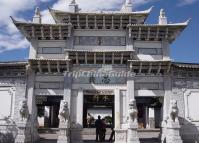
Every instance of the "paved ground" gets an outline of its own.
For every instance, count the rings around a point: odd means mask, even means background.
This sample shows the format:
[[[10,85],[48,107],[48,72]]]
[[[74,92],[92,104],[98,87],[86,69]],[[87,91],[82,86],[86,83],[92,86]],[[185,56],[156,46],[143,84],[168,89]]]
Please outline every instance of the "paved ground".
[[[159,135],[159,130],[140,130],[138,133],[139,139],[140,137],[140,142],[143,143],[159,143],[158,139]],[[95,142],[95,133],[94,129],[85,129],[83,132],[83,137],[84,143],[109,143],[108,140],[110,136],[110,130],[107,131],[106,139],[107,141],[105,142]],[[41,132],[40,135],[40,143],[57,143],[57,137],[58,137],[56,133],[57,132],[51,131],[47,132]]]

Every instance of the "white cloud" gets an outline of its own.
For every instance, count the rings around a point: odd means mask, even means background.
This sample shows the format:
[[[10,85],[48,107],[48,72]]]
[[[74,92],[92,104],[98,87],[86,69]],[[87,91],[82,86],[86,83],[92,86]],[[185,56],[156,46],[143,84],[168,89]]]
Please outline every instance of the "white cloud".
[[[32,0],[0,0],[0,32],[0,52],[5,52],[3,51],[15,49],[24,48],[28,47],[29,44],[26,39],[21,36],[17,29],[12,22],[9,16],[18,17],[17,13],[18,14],[20,12],[24,12],[27,10],[31,10],[35,6],[35,2]]]
[[[7,50],[17,49],[22,48],[26,48],[29,46],[29,42],[21,35],[8,16],[12,16],[16,18],[19,18],[19,13],[25,14],[27,10],[33,10],[33,7],[34,9],[36,3],[38,3],[49,2],[53,0],[0,0],[0,52],[3,52]],[[120,9],[122,4],[123,2],[124,4],[124,0],[76,0],[82,10],[90,10],[111,9]],[[72,1],[70,0],[56,0],[52,7],[53,9],[62,10],[68,10],[68,4]],[[46,9],[41,12],[43,17],[42,19],[43,23],[53,23],[53,20],[47,9]],[[134,0],[133,5],[134,3],[134,8],[135,7],[142,4],[147,3],[155,0]],[[20,20],[24,20],[21,17]]]
[[[199,2],[199,0],[180,0],[178,5],[181,6],[188,5],[192,4],[196,2]]]

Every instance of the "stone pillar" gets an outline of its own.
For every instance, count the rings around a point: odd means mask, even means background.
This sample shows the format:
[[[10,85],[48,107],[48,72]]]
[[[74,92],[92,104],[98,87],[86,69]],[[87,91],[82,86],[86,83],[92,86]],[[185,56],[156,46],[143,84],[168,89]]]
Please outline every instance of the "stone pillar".
[[[115,89],[114,93],[115,91],[115,129],[120,129],[121,127],[121,122],[120,115],[121,117],[120,112],[120,100],[121,102],[120,97],[120,90],[119,89]]]
[[[132,99],[135,99],[135,94],[134,83],[134,79],[135,81],[134,77],[128,77],[127,82],[127,102],[126,103],[130,103],[128,102]],[[129,106],[130,105],[126,104],[126,109],[130,108],[129,107]]]
[[[145,116],[146,128],[150,128],[149,125],[149,110],[148,106],[145,106]]]
[[[29,122],[32,124],[30,125],[31,131],[31,141],[33,142],[37,142],[39,139],[38,131],[37,129],[38,125],[37,116],[37,109],[35,101],[34,89],[35,77],[35,71],[30,69],[28,69],[28,73],[27,86],[27,92],[28,106],[30,117]]]
[[[115,97],[115,106],[114,104],[115,108],[115,143],[126,143],[127,134],[126,131],[127,130],[121,129],[121,116],[120,112],[121,114],[120,107],[121,98],[120,95],[120,89],[116,88],[118,89],[115,89],[114,93]]]
[[[149,108],[149,128],[155,128],[155,113],[154,108]]]
[[[170,76],[164,76],[164,86],[165,92],[163,104],[163,120],[161,124],[161,142],[163,143],[166,139],[167,133],[167,129],[166,124],[168,116],[169,103],[171,96],[172,92],[170,91],[172,90],[171,83],[172,83],[171,78]]]
[[[69,76],[69,74],[65,73],[64,80],[64,95],[63,100],[67,101],[69,110],[70,113],[71,103],[71,95],[72,81],[72,77]]]
[[[70,129],[71,133],[71,142],[74,143],[83,143],[82,138],[83,121],[83,90],[81,89],[79,89],[77,95],[78,93],[77,97],[77,101],[76,114],[76,124]]]
[[[81,88],[78,92],[77,101],[77,112],[76,110],[77,116],[77,123],[79,127],[83,127],[83,91]]]

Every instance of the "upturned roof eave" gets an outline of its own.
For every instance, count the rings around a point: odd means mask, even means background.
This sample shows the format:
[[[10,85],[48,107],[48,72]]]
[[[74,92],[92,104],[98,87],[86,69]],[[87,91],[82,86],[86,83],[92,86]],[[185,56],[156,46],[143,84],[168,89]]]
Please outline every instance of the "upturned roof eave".
[[[69,14],[84,14],[89,15],[87,14],[93,15],[97,14],[102,15],[107,15],[105,14],[110,15],[116,14],[120,15],[124,14],[125,15],[149,15],[153,7],[152,7],[148,9],[143,11],[129,12],[113,11],[90,11],[86,12],[86,11],[84,12],[79,11],[81,12],[75,12],[77,13],[67,11],[55,10],[51,8],[49,8],[49,10],[51,13],[60,14],[64,14],[62,15]]]
[[[190,63],[176,62],[172,62],[172,65],[179,68],[193,69],[199,69],[199,63]]]
[[[72,26],[71,23],[60,23],[56,24],[55,22],[55,24],[41,23],[36,23],[24,21],[19,21],[15,20],[12,16],[11,18],[13,22],[16,26],[19,25],[26,25],[39,26]]]
[[[158,24],[130,24],[126,27],[179,27],[186,28],[188,25],[188,23],[186,22],[182,23],[167,24],[162,25]]]

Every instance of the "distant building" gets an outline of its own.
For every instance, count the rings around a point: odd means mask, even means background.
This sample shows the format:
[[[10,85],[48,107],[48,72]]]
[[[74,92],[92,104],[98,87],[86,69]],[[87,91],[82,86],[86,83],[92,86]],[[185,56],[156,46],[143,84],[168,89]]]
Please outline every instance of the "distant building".
[[[181,127],[181,137],[185,143],[194,143],[199,142],[199,68],[199,64],[174,63],[170,57],[170,45],[188,25],[189,21],[181,23],[176,23],[168,24],[165,12],[161,9],[158,24],[146,24],[145,21],[153,8],[143,11],[132,11],[133,4],[127,0],[120,11],[101,11],[89,12],[81,11],[77,3],[73,0],[69,6],[69,11],[49,10],[56,24],[42,24],[42,19],[39,8],[36,9],[32,22],[22,22],[12,19],[15,25],[31,44],[28,62],[10,62],[0,63],[0,112],[2,116],[0,120],[0,139],[14,141],[17,135],[18,125],[20,118],[20,102],[27,98],[29,114],[28,123],[29,142],[38,142],[38,129],[47,128],[55,128],[59,131],[59,119],[58,117],[61,100],[66,100],[68,104],[70,116],[70,139],[71,143],[75,143],[81,140],[80,134],[88,127],[88,113],[95,118],[99,115],[110,119],[109,125],[114,127],[117,136],[121,136],[120,141],[115,142],[126,143],[126,136],[129,100],[135,99],[137,104],[139,129],[149,133],[158,132],[164,129],[163,122],[168,118],[170,102],[173,99],[177,100]],[[5,139],[5,135],[14,137]],[[94,122],[89,127],[94,127]]]

